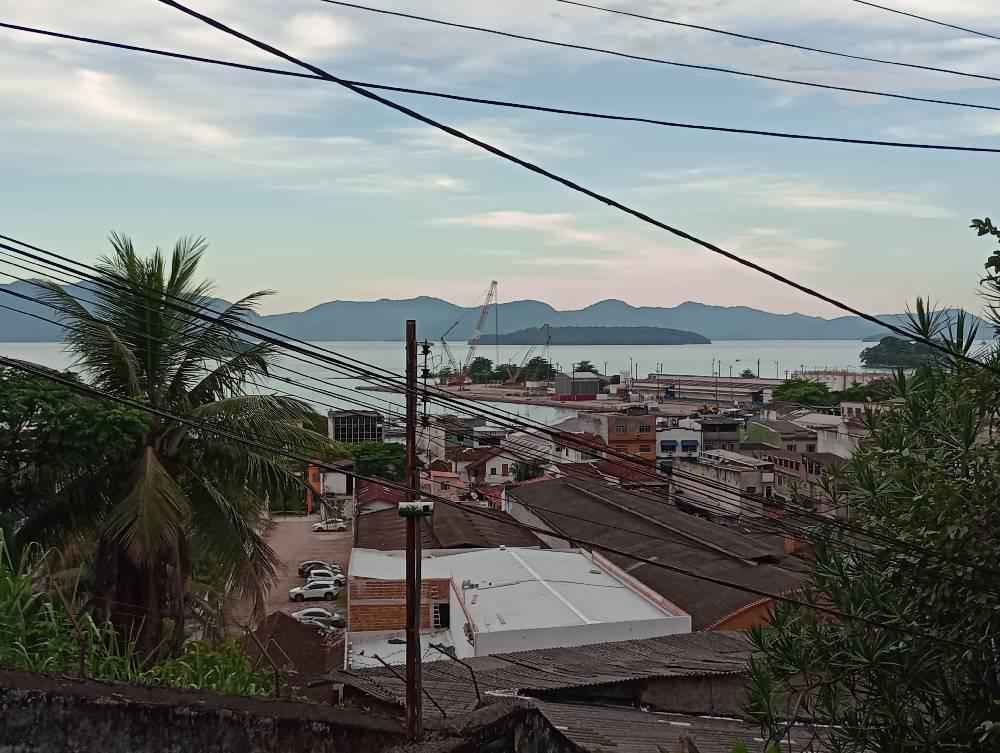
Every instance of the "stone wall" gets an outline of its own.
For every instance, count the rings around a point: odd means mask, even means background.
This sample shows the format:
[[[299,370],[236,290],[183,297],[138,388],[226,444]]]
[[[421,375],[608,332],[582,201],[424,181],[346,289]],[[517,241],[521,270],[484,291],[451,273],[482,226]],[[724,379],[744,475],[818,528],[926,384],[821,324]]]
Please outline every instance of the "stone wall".
[[[222,696],[203,692],[141,687],[36,674],[0,671],[0,753],[61,753],[70,752],[123,753],[333,753],[387,750],[404,742],[405,735],[398,721],[367,716],[355,711],[314,704],[275,700]]]

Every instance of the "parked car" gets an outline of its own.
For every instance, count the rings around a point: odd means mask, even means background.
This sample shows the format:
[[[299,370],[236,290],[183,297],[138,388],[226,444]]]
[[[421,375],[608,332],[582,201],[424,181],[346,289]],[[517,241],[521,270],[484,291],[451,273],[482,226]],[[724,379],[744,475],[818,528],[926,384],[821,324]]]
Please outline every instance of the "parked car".
[[[306,600],[334,600],[339,594],[340,590],[340,586],[331,580],[313,580],[302,586],[289,589],[289,600],[299,602]]]
[[[317,623],[327,627],[341,628],[346,626],[346,616],[342,610],[330,610],[318,607],[304,609],[294,612],[291,616],[301,622],[313,623]]]
[[[324,561],[316,560],[308,560],[300,563],[298,567],[298,574],[301,576],[306,576],[310,569],[316,567],[321,567],[325,569],[331,569],[331,564]]]
[[[317,568],[310,570],[306,577],[306,583],[310,582],[314,580],[329,580],[341,586],[347,581],[341,572]]]
[[[314,569],[321,569],[331,571],[335,573],[341,573],[342,569],[340,565],[336,563],[317,560],[302,561],[298,567],[298,574],[303,577],[307,577],[310,572]]]
[[[312,527],[312,532],[336,532],[348,530],[348,524],[346,520],[341,519],[331,519],[314,523]]]

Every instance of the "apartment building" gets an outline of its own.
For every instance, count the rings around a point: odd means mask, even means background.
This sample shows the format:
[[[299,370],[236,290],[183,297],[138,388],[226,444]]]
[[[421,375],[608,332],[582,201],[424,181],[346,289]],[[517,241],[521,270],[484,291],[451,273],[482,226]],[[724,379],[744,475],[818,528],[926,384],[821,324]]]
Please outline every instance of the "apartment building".
[[[656,462],[656,415],[648,413],[645,409],[640,408],[618,413],[581,413],[577,421],[582,430],[599,436],[611,450],[639,457],[652,463]]]
[[[674,502],[681,507],[689,507],[716,517],[741,516],[759,516],[764,514],[763,503],[759,500],[773,497],[775,478],[774,463],[727,450],[708,450],[696,461],[685,463],[682,469],[675,468],[672,477]]]
[[[328,436],[335,442],[353,443],[364,442],[383,442],[383,417],[379,412],[372,410],[329,410],[328,415]]]

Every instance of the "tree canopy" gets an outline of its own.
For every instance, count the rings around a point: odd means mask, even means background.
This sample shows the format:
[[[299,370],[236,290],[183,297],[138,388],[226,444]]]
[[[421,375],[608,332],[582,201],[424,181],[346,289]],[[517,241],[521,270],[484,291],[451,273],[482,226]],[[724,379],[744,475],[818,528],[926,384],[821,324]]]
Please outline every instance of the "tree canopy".
[[[807,379],[793,378],[774,388],[772,397],[777,400],[801,403],[807,405],[813,405],[824,406],[832,404],[833,397],[828,387],[823,383]]]
[[[88,382],[108,394],[130,398],[185,419],[185,423],[152,415],[120,457],[108,458],[60,478],[56,493],[18,525],[17,538],[51,547],[84,540],[93,543],[94,603],[100,621],[106,619],[146,657],[179,650],[192,597],[190,588],[195,566],[213,574],[216,582],[257,608],[275,574],[276,557],[260,534],[259,523],[268,503],[303,483],[297,468],[282,456],[227,437],[251,437],[262,444],[311,457],[326,451],[328,439],[308,427],[312,409],[297,399],[266,393],[261,387],[276,353],[270,344],[247,345],[237,339],[230,326],[243,321],[267,293],[255,293],[211,314],[211,284],[197,278],[198,267],[207,244],[201,239],[181,238],[168,256],[159,250],[142,257],[127,237],[111,235],[112,253],[99,261],[97,279],[87,306],[53,282],[41,298],[62,313],[67,342]]]
[[[914,335],[940,342],[949,353],[907,375],[899,372],[891,383],[896,403],[867,416],[870,437],[863,441],[830,491],[833,507],[848,524],[819,518],[810,523],[808,537],[816,549],[803,589],[795,595],[805,604],[779,603],[770,626],[753,630],[749,712],[760,720],[776,741],[782,737],[791,720],[815,720],[820,744],[837,753],[892,753],[953,750],[987,753],[1000,747],[1000,675],[997,657],[1000,622],[995,533],[1000,527],[1000,442],[997,437],[1000,396],[1000,344],[993,342],[985,352],[975,352],[986,368],[966,362],[978,335],[962,313],[949,322],[919,299],[910,324]],[[990,261],[984,287],[987,300],[1000,290],[999,265]],[[990,308],[991,320],[1000,325],[997,308]]]

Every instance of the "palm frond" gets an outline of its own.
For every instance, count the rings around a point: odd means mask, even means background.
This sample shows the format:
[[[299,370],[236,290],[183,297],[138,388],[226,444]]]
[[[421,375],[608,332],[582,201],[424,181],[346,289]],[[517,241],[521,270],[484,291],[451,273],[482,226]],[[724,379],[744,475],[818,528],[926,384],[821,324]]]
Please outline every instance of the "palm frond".
[[[224,490],[202,476],[197,476],[192,495],[192,519],[195,535],[212,555],[225,574],[226,580],[241,599],[251,601],[254,613],[262,607],[264,594],[275,579],[279,560],[276,554],[257,531],[256,525],[259,519],[260,501],[244,489]]]
[[[183,534],[190,510],[190,503],[184,491],[161,463],[152,447],[146,447],[136,468],[131,490],[109,513],[105,527],[106,535],[121,545],[136,564],[152,564],[166,552],[175,551]]]

